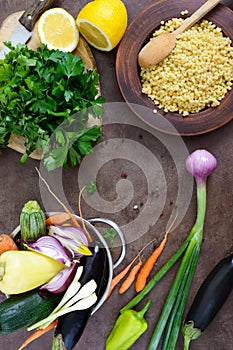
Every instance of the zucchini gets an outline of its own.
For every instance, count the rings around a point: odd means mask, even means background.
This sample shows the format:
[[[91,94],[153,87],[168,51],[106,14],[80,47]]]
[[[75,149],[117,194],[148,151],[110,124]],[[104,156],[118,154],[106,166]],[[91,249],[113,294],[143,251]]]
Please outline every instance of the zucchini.
[[[27,241],[27,240],[31,240],[33,241],[37,239],[42,236],[46,235],[46,220],[45,215],[40,206],[36,200],[31,200],[26,203],[23,208],[20,215],[20,221],[21,239]]]
[[[14,332],[20,329],[25,328],[38,321],[46,317],[51,313],[61,300],[62,296],[61,294],[43,293],[43,297],[39,295],[39,289],[34,289],[34,290],[16,295],[13,295],[3,301],[0,305],[0,334],[6,334]]]

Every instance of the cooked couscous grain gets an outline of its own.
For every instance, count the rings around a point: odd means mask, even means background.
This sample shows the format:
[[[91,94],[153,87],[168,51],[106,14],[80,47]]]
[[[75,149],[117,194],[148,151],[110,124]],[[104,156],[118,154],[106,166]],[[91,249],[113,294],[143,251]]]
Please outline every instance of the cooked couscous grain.
[[[177,112],[187,117],[190,113],[197,113],[207,107],[216,107],[232,87],[233,73],[233,49],[230,38],[224,37],[222,31],[211,22],[204,20],[178,36],[176,46],[170,55],[158,64],[152,67],[141,69],[142,92],[150,97],[158,108],[162,109],[166,112]],[[182,24],[183,19],[179,18],[175,18],[168,21],[163,25],[154,33],[154,37],[165,32],[172,32]]]
[[[180,14],[183,16],[188,15],[188,10],[183,10],[183,12],[182,10]]]

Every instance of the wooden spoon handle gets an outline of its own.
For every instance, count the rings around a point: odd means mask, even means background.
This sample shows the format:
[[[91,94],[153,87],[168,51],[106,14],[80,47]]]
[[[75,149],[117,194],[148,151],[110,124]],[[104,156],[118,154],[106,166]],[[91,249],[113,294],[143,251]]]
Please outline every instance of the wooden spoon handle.
[[[220,3],[221,0],[208,0],[196,11],[189,17],[184,21],[182,25],[173,32],[173,33],[176,37],[187,29],[189,28],[197,22],[216,6],[216,5]]]

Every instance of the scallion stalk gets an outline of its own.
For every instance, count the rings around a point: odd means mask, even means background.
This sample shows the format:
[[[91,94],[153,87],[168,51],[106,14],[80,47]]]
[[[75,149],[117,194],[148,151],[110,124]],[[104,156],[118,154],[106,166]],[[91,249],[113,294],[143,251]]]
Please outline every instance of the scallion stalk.
[[[92,279],[82,286],[79,280],[81,276],[83,269],[81,265],[77,270],[76,274],[72,282],[63,296],[60,302],[54,310],[45,318],[29,326],[27,330],[30,331],[36,328],[40,329],[44,329],[56,319],[61,316],[67,313],[78,310],[82,310],[87,309],[94,305],[97,300],[97,296],[95,292],[97,287],[97,285],[94,279]]]
[[[173,311],[169,318],[165,329],[162,347],[162,350],[169,348],[170,349],[174,349],[174,344],[176,343],[184,310],[189,292],[195,268],[199,254],[200,250],[198,244],[196,244],[191,255],[190,263],[186,269],[179,289],[175,301],[173,308]]]
[[[156,350],[165,328],[168,327],[162,349],[165,350],[171,350],[175,349],[176,344],[185,307],[190,288],[201,248],[203,236],[203,229],[206,210],[206,181],[208,176],[215,168],[217,164],[216,160],[213,155],[205,150],[198,150],[188,156],[186,163],[187,170],[195,177],[197,188],[197,214],[196,221],[191,231],[193,234],[190,240],[184,256],[182,260],[174,281],[163,308],[162,312],[151,339],[147,350]]]
[[[184,255],[172,286],[164,305],[162,312],[149,344],[148,350],[156,350],[159,344],[162,335],[166,327],[167,334],[164,339],[163,346],[163,350],[171,350],[175,348],[182,319],[187,299],[201,248],[203,235],[203,229],[206,210],[206,182],[207,178],[216,167],[217,162],[214,156],[205,150],[197,150],[187,157],[186,166],[187,170],[195,177],[197,188],[197,214],[195,223],[192,228],[189,235],[182,245],[164,266],[160,270],[147,284],[143,290],[139,293],[127,304],[121,310],[121,312],[134,307],[150,292],[155,285],[169,270],[184,252]]]

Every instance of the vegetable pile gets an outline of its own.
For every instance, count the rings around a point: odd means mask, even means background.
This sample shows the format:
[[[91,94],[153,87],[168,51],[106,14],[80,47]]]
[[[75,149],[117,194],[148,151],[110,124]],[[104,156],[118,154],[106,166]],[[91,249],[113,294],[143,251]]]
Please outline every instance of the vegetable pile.
[[[91,237],[81,219],[81,225],[63,204],[65,213],[54,214],[46,218],[37,201],[28,201],[23,208],[20,217],[20,234],[13,238],[6,235],[0,235],[0,291],[10,296],[0,304],[0,333],[5,334],[25,328],[30,331],[37,329],[21,346],[20,350],[49,330],[55,328],[52,344],[52,350],[60,349],[72,350],[80,338],[83,332],[94,307],[105,291],[108,274],[107,254],[105,249],[101,249],[100,244]],[[137,294],[120,311],[120,315],[106,340],[106,350],[127,350],[147,331],[148,323],[144,316],[152,303],[149,299],[140,311],[133,310],[147,295],[178,260],[183,256],[147,349],[156,350],[160,344],[163,350],[175,350],[178,337],[181,330],[184,337],[184,349],[188,350],[190,341],[198,338],[211,322],[233,289],[233,258],[232,254],[220,261],[209,275],[200,288],[186,317],[183,326],[181,325],[187,300],[202,244],[204,222],[206,210],[206,184],[208,176],[213,172],[217,164],[215,157],[206,150],[197,150],[187,157],[186,168],[196,179],[197,199],[197,217],[189,235],[177,251],[151,279],[147,281],[156,262],[164,250],[172,224],[165,233],[160,243],[143,264],[142,253],[154,240],[146,244],[128,265],[114,277],[106,299],[110,296],[114,288],[124,279],[118,291],[122,295],[134,283]],[[55,196],[48,185],[39,173],[51,193]],[[23,278],[18,280],[19,273]]]
[[[13,48],[9,41],[7,45],[11,50],[0,63],[0,144],[2,148],[7,147],[11,133],[24,137],[26,150],[20,160],[23,164],[35,149],[40,148],[44,151],[44,163],[48,171],[64,165],[75,166],[80,160],[81,156],[87,154],[92,148],[92,142],[97,141],[102,134],[99,126],[86,127],[88,113],[97,118],[103,114],[103,108],[99,105],[105,101],[98,93],[99,76],[95,71],[85,70],[84,64],[80,56],[76,56],[69,52],[64,52],[57,50],[48,50],[45,45],[41,45],[36,51],[28,49],[26,45],[20,44]]]
[[[86,227],[82,226],[71,213],[54,214],[46,218],[37,201],[31,200],[23,206],[20,216],[20,231],[14,232],[12,236],[0,235],[0,291],[9,296],[0,305],[0,334],[11,333],[26,327],[28,331],[36,329],[35,333],[30,336],[19,349],[22,349],[32,341],[57,325],[52,347],[57,348],[58,345],[67,350],[72,349],[80,338],[94,307],[105,291],[108,274],[108,261],[106,249],[103,249],[98,241],[93,241],[91,245],[89,240],[90,234],[87,235]]]
[[[140,289],[136,282],[136,287],[137,295],[126,304],[120,311],[120,315],[117,320],[113,329],[109,335],[106,342],[106,347],[112,350],[117,349],[117,339],[120,339],[122,345],[122,349],[126,350],[145,332],[146,328],[142,325],[140,329],[135,328],[135,333],[131,328],[131,333],[129,334],[127,323],[122,324],[123,320],[126,316],[127,311],[134,312],[133,308],[154,288],[156,284],[170,269],[176,262],[183,255],[180,265],[164,305],[159,319],[156,325],[147,349],[156,350],[160,344],[163,350],[170,350],[175,349],[188,296],[198,259],[201,250],[203,235],[203,229],[206,210],[206,183],[208,176],[216,169],[217,162],[214,156],[206,150],[197,150],[187,157],[186,166],[187,170],[195,177],[197,189],[197,215],[195,223],[189,235],[181,246],[177,251],[159,271],[145,285],[145,279]],[[204,283],[194,301],[194,304],[186,317],[186,322],[182,329],[184,335],[185,349],[188,349],[189,342],[193,339],[196,339],[211,321],[225,301],[233,287],[232,279],[233,267],[231,255],[219,263]],[[151,270],[151,266],[161,253],[166,242],[167,236],[167,232],[162,242],[149,259],[141,270],[141,274],[146,277]],[[118,276],[115,277],[116,281],[113,287],[120,282],[122,275],[126,275],[132,264],[131,262]],[[140,271],[137,277],[140,278]]]

